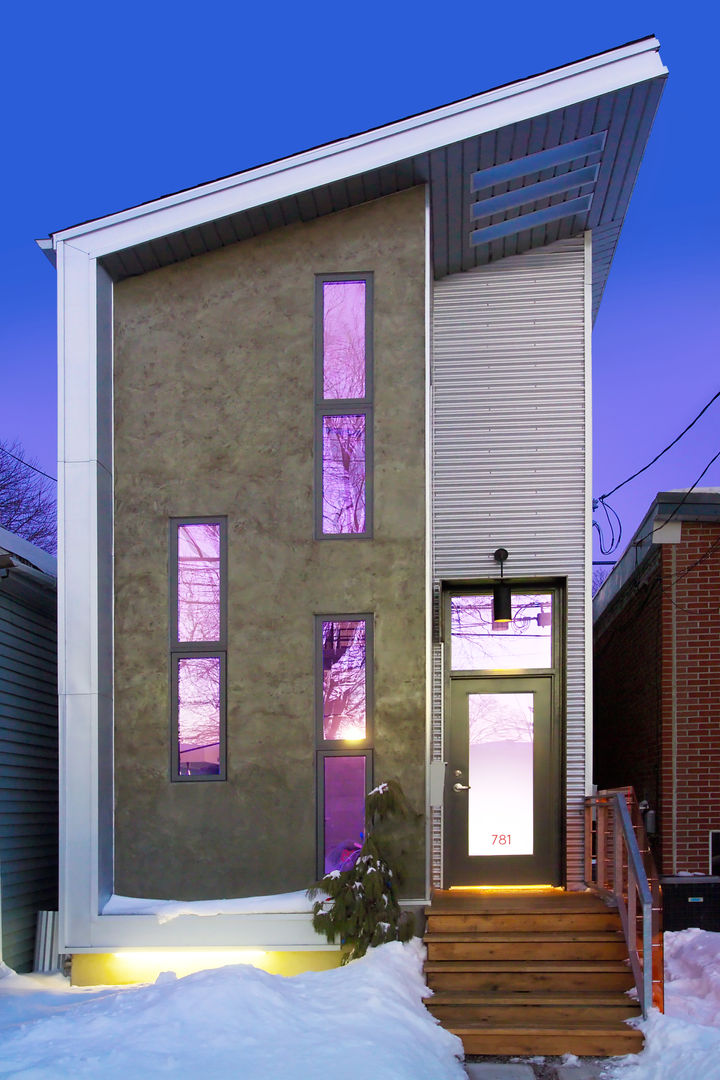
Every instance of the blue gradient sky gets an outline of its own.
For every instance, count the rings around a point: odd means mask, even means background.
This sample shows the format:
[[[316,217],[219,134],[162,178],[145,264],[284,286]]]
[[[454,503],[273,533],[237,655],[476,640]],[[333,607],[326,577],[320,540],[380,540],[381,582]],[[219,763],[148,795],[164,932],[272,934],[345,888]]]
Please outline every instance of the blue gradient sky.
[[[596,325],[594,341],[594,494],[605,493],[669,442],[720,387],[718,335],[720,225],[715,134],[717,6],[703,8],[701,21],[686,14],[700,9],[673,3],[536,4],[372,3],[361,5],[276,3],[271,5],[156,3],[130,1],[119,7],[80,3],[52,4],[43,1],[22,11],[15,4],[3,14],[5,46],[2,68],[5,215],[0,266],[0,437],[19,439],[45,470],[56,476],[55,273],[32,240],[48,232],[414,113],[655,33],[670,74]],[[675,450],[613,499],[628,539],[657,490],[691,485],[720,445],[720,400]],[[720,460],[702,482],[720,486]]]

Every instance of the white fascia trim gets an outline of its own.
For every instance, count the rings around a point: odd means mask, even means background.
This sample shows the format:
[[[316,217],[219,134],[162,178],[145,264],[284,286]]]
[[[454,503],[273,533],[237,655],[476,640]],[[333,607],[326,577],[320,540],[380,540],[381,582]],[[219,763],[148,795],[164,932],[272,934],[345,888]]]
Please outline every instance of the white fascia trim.
[[[593,439],[592,416],[592,273],[593,267],[591,230],[584,235],[584,300],[585,356],[584,378],[585,382],[585,593],[584,601],[585,617],[585,794],[592,794],[593,770],[593,607],[592,585],[593,572],[592,549],[593,536],[592,485],[592,453]]]
[[[432,390],[431,373],[432,351],[432,319],[433,285],[430,192],[429,184],[425,188],[425,367],[425,576],[426,632],[426,723],[425,727],[426,753],[425,831],[425,888],[429,896],[432,885],[432,813],[430,797],[429,766],[432,759],[433,646],[432,642],[433,620],[432,533]]]
[[[377,129],[173,195],[53,234],[53,246],[71,239],[94,259],[256,206],[387,165],[489,131],[667,74],[659,56],[657,39],[651,38],[612,51]]]

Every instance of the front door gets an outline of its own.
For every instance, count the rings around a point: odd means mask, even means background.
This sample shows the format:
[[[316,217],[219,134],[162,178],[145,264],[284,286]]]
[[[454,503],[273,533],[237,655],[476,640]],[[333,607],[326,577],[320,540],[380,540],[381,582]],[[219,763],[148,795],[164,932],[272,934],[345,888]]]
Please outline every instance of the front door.
[[[445,606],[450,634],[449,674],[446,701],[445,886],[558,884],[560,880],[560,768],[559,679],[556,667],[560,650],[553,611],[557,606],[557,592],[525,590],[513,595],[513,616],[509,624],[492,623],[492,596],[478,591],[449,594]]]

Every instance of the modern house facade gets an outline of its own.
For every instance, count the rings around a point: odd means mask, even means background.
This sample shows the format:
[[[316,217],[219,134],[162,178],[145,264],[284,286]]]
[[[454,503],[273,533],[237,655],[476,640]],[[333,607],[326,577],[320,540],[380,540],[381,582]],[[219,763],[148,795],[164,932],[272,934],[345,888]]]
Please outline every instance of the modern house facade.
[[[0,526],[0,960],[18,972],[33,969],[38,911],[56,911],[58,899],[58,718],[57,689],[56,558]]]
[[[189,902],[299,893],[320,874],[341,867],[362,842],[364,793],[376,782],[397,777],[416,815],[406,827],[405,903],[420,906],[434,888],[488,883],[584,886],[583,801],[591,780],[590,333],[666,74],[653,37],[436,110],[60,232],[41,244],[58,269],[61,402],[61,948],[78,956],[137,949],[240,948],[304,954],[306,963],[334,962],[305,909],[287,910],[286,900],[204,918],[187,914],[169,922],[108,904],[113,895]],[[506,620],[493,604],[500,573],[513,594]]]
[[[595,772],[599,787],[631,784],[655,816],[653,842],[660,871],[671,882],[665,898],[672,897],[683,880],[697,904],[686,913],[691,920],[703,919],[714,904],[712,930],[720,927],[720,739],[720,492],[716,489],[659,492],[624,555],[595,597]],[[701,878],[716,879],[707,896],[702,895]]]

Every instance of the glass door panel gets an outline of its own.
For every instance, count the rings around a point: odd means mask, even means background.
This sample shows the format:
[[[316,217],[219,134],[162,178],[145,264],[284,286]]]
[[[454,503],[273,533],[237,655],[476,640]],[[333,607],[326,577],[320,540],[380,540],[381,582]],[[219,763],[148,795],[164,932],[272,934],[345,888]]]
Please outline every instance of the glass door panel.
[[[468,855],[473,856],[491,856],[532,855],[534,814],[533,737],[534,694],[530,693],[468,694],[469,723],[468,770]]]

